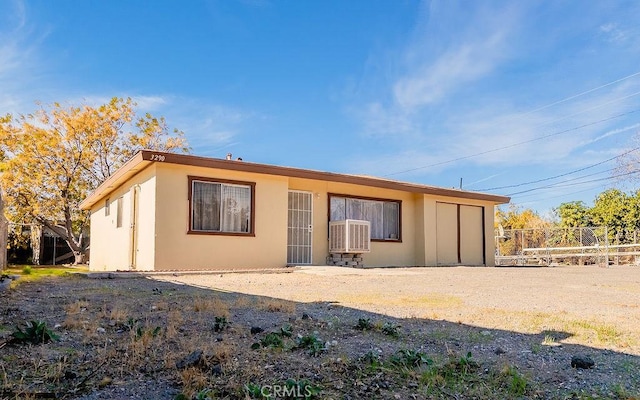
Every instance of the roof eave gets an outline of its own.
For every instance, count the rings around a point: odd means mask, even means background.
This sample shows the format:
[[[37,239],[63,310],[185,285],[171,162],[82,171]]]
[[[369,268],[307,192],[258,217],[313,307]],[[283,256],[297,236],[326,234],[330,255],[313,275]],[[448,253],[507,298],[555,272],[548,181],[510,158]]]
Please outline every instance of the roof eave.
[[[264,164],[243,161],[219,159],[147,150],[141,150],[103,183],[80,204],[81,209],[87,210],[122,184],[131,177],[153,163],[165,163],[221,169],[316,180],[321,180],[403,191],[415,193],[449,197],[454,197],[491,202],[495,204],[504,204],[510,201],[509,197],[485,193],[443,188],[406,182],[396,181],[379,178],[351,175]]]
[[[418,193],[471,199],[494,202],[496,205],[510,202],[509,197],[485,193],[443,188],[406,182],[389,180],[380,178],[352,175],[265,164],[254,163],[245,161],[220,159],[171,153],[162,153],[143,149],[141,152],[145,160],[211,168],[257,173],[306,179],[321,180],[390,189]]]
[[[114,190],[129,179],[151,164],[153,162],[144,159],[143,152],[139,151],[121,167],[101,184],[85,199],[80,203],[79,207],[83,210],[88,210],[99,201],[109,195]]]

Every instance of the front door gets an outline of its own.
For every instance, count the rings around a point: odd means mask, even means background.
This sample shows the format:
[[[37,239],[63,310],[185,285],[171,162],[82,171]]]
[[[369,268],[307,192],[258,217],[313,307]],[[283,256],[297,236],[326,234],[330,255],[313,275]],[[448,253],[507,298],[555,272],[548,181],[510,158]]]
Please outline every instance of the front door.
[[[289,191],[288,196],[288,222],[287,265],[308,265],[312,263],[312,230],[313,226],[312,219],[312,193],[299,191]]]
[[[131,193],[131,212],[130,235],[130,255],[129,253],[130,269],[132,270],[137,270],[138,244],[138,223],[139,201],[139,195],[140,187],[137,185],[132,188]]]

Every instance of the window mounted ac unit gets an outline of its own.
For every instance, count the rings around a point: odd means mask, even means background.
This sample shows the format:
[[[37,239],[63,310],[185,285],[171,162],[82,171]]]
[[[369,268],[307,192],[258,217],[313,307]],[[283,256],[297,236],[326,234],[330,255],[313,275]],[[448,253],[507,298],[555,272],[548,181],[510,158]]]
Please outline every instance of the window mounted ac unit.
[[[329,253],[366,253],[370,252],[370,223],[367,221],[346,219],[348,220],[332,221],[329,222]]]

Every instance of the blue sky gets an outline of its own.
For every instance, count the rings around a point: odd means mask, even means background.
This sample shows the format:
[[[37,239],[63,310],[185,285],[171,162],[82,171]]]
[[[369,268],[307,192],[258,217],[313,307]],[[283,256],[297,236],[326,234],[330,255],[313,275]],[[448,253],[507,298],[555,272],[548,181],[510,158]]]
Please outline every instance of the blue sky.
[[[629,191],[638,187],[610,178],[617,156],[639,144],[632,142],[640,128],[640,1],[405,1],[399,0],[233,1],[34,1],[0,0],[0,113],[29,113],[36,108],[34,101],[97,104],[114,96],[135,98],[141,111],[164,116],[171,125],[184,131],[194,154],[222,158],[229,152],[248,161],[346,173],[363,174],[446,187],[458,187],[462,177],[464,189],[510,194],[551,185],[555,186],[513,195],[513,203],[545,213],[562,202],[578,200],[591,204],[596,194],[615,185]]]

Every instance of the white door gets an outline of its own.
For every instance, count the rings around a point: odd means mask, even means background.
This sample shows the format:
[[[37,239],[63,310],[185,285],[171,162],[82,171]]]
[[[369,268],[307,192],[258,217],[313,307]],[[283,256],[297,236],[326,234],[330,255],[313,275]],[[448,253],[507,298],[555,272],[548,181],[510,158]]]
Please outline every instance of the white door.
[[[288,196],[288,228],[287,251],[287,264],[292,265],[308,265],[312,263],[312,193],[299,191],[289,191]]]
[[[131,207],[130,240],[130,269],[135,271],[137,267],[138,245],[138,223],[139,201],[139,195],[140,187],[137,185],[132,188],[131,195]]]
[[[436,249],[437,265],[442,265],[446,266],[457,265],[460,263],[459,257],[458,236],[458,206],[455,204],[437,202],[436,205]]]
[[[461,264],[476,266],[485,264],[484,237],[484,207],[463,205],[460,208],[460,244]]]

